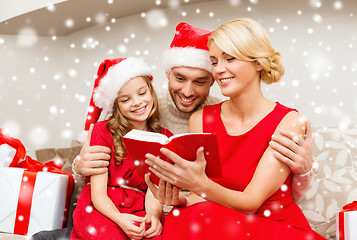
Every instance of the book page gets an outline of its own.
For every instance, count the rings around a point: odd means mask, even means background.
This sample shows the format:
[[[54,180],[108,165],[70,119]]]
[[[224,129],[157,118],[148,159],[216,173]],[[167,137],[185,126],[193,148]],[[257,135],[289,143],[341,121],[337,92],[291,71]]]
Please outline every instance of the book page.
[[[157,142],[159,143],[164,144],[168,141],[168,137],[166,135],[159,133],[145,131],[133,129],[124,136],[126,138],[135,139],[141,141],[153,142]]]
[[[172,136],[169,138],[168,139],[169,141],[175,138],[182,137],[180,136],[195,135],[210,135],[213,133],[180,133],[182,134],[177,134]]]

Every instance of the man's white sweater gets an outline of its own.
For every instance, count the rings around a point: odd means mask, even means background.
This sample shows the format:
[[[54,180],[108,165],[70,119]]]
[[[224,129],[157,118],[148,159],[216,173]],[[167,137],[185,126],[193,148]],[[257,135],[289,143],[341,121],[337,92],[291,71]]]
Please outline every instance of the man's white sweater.
[[[189,124],[189,118],[192,113],[185,113],[178,110],[175,105],[169,92],[164,92],[158,95],[160,119],[161,126],[169,130],[174,134],[187,133]],[[211,105],[216,104],[222,101],[218,98],[213,97],[208,95],[208,98],[200,105],[198,109],[200,109],[207,105]]]

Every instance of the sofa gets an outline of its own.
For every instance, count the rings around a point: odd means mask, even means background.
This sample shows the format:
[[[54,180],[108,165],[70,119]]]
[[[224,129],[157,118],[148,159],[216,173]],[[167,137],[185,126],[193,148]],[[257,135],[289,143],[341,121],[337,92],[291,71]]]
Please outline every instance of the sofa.
[[[311,189],[307,193],[300,203],[298,204],[309,222],[312,228],[327,239],[336,239],[336,231],[335,216],[337,211],[341,210],[344,205],[357,199],[357,125],[342,129],[340,129],[336,126],[318,127],[313,129],[313,154],[314,158],[319,164],[319,172],[314,178]],[[43,162],[60,158],[63,163],[63,169],[72,172],[71,166],[74,158],[79,152],[82,146],[74,140],[71,147],[58,149],[54,148],[48,149],[40,149],[36,151],[36,159]],[[0,233],[0,240],[11,239],[27,239],[22,236]],[[75,189],[72,199],[72,207],[70,213],[73,211],[76,197],[79,193],[78,189]],[[171,209],[166,207],[165,212]],[[68,224],[71,225],[71,217]]]
[[[313,229],[319,233],[327,239],[336,239],[336,224],[335,222],[336,212],[341,210],[343,206],[357,199],[357,125],[341,129],[336,126],[329,126],[313,128],[313,152],[314,160],[319,163],[319,173],[315,177],[311,188],[299,204],[303,212]]]

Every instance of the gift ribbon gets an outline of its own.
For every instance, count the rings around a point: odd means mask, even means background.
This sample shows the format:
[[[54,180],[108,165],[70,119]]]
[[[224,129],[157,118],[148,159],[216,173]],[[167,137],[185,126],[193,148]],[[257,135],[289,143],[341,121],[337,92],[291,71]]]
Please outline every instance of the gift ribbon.
[[[33,192],[36,180],[37,172],[48,172],[66,175],[68,176],[68,180],[66,198],[62,228],[66,227],[68,212],[70,201],[70,197],[73,191],[74,187],[74,181],[73,177],[69,172],[62,170],[62,164],[55,161],[50,161],[44,164],[40,162],[35,160],[28,156],[26,156],[25,160],[17,164],[13,167],[17,167],[26,169],[23,174],[18,201],[17,208],[14,230],[15,234],[27,235],[30,217]]]
[[[352,203],[347,204],[343,207],[342,211],[339,212],[339,240],[345,240],[344,228],[344,213],[347,212],[352,211],[356,211],[357,209],[357,201],[353,201]]]
[[[25,170],[23,174],[22,180],[20,188],[18,201],[15,222],[14,229],[14,233],[17,234],[23,235],[27,235],[30,217],[31,207],[32,203],[33,191],[36,180],[37,172],[33,172]]]
[[[16,150],[16,153],[12,161],[9,166],[9,167],[13,167],[18,163],[20,159],[24,159],[26,155],[26,150],[21,141],[15,138],[13,138],[6,134],[2,127],[1,129],[0,127],[0,145],[5,144],[9,145],[10,146]]]

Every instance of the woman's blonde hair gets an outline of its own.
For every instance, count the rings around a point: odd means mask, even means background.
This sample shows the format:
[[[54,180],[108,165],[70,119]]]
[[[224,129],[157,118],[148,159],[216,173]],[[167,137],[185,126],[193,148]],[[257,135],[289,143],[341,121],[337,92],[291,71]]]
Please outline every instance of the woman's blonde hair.
[[[282,57],[280,53],[273,48],[270,43],[268,34],[264,28],[254,20],[247,18],[243,18],[241,19],[236,19],[228,22],[222,25],[211,34],[208,41],[208,45],[209,47],[213,40],[217,46],[223,51],[236,58],[243,61],[257,61],[263,68],[260,73],[260,77],[262,81],[268,84],[279,81],[284,73],[284,68],[282,62]]]
[[[129,119],[124,116],[119,109],[117,98],[114,102],[113,113],[109,119],[107,126],[113,137],[116,165],[120,165],[122,163],[124,155],[126,154],[126,150],[123,143],[122,138],[126,133],[133,129],[133,126]],[[146,83],[147,83],[148,87],[153,99],[153,106],[151,111],[148,117],[147,124],[149,129],[154,132],[161,132],[161,127],[159,122],[158,98],[150,79],[146,76],[142,76]]]

